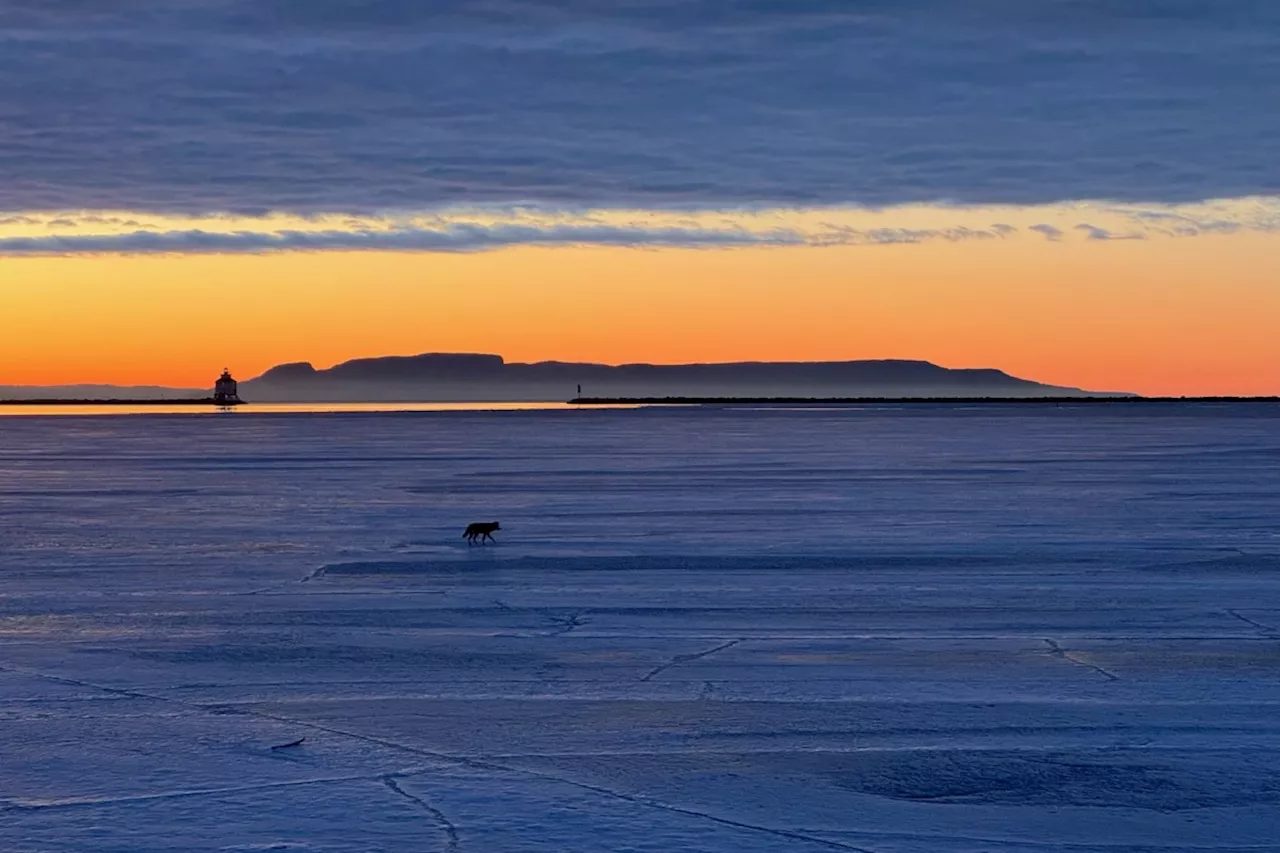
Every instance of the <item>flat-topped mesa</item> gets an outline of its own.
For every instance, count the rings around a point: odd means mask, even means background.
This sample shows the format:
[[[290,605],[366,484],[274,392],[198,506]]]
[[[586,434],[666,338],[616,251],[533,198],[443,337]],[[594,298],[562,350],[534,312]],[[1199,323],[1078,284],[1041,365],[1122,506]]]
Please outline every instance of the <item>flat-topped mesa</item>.
[[[458,353],[427,353],[417,355],[368,358],[349,360],[322,372],[330,378],[343,381],[402,381],[408,379],[437,378],[486,378],[500,375],[505,363],[501,355]]]
[[[436,379],[460,379],[491,378],[499,374],[505,366],[504,360],[500,355],[453,353],[427,353],[418,355],[365,358],[349,360],[319,371],[309,362],[294,362],[277,365],[250,382],[265,385],[296,383],[303,384],[316,381],[350,383],[420,382]]]
[[[284,381],[305,380],[313,377],[317,372],[310,362],[295,362],[277,365],[269,369],[254,381]]]

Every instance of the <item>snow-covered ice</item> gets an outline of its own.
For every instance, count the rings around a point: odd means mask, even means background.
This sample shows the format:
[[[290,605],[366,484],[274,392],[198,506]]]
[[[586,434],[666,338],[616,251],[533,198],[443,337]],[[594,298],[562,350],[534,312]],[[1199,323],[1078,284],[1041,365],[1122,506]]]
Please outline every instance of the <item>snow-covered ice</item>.
[[[892,407],[807,411],[686,410],[0,418],[0,851],[19,853],[194,851],[465,851],[479,853],[870,851],[877,853],[1280,851],[1280,406],[1116,404],[1060,407]],[[500,519],[499,545],[467,548],[463,526]]]

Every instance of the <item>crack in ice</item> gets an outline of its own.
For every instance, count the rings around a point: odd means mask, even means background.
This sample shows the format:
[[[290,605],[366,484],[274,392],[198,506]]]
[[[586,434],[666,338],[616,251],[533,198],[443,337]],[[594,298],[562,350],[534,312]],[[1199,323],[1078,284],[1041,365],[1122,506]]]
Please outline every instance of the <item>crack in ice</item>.
[[[1244,615],[1232,608],[1229,608],[1224,611],[1233,617],[1254,627],[1265,633],[1268,638],[1275,639],[1280,639],[1280,630],[1274,627],[1257,621]]]
[[[35,810],[141,802],[247,792],[340,782],[369,780],[386,774],[355,774],[244,785],[199,788],[117,796],[91,796],[42,799],[10,799],[2,801],[5,808],[16,810]]]
[[[549,616],[549,618],[560,625],[560,628],[545,635],[549,637],[563,636],[588,623],[583,617],[587,611],[581,611],[566,617]]]
[[[389,789],[400,796],[416,804],[425,811],[440,824],[447,838],[446,850],[452,853],[460,849],[460,842],[459,835],[455,826],[441,811],[422,798],[406,791],[397,781],[397,775],[389,774],[382,777],[383,784]]]
[[[425,757],[477,770],[505,772],[567,785],[634,804],[678,814],[705,819],[721,825],[765,833],[778,837],[807,842],[853,853],[876,853],[866,848],[779,828],[756,825],[616,791],[576,780],[530,769],[466,756],[452,755],[358,733],[351,732],[317,723],[291,719],[262,712],[251,712],[258,716],[305,727],[309,727]]]
[[[802,831],[792,830],[749,823],[655,800],[638,795],[628,794],[592,784],[550,774],[521,768],[504,768],[498,765],[494,767],[548,781],[557,782],[630,803],[685,816],[700,818],[725,826],[759,832],[786,839],[811,843],[853,853],[876,853],[867,848],[808,834]]]
[[[553,637],[562,636],[584,625],[589,624],[589,620],[582,619],[590,610],[581,610],[574,612],[568,616],[561,616],[537,608],[515,607],[500,599],[494,599],[493,603],[501,610],[508,613],[534,615],[548,620],[558,627],[547,632],[539,634],[520,634],[514,636],[527,637],[535,636],[544,637]]]
[[[1053,656],[1092,670],[1110,681],[1121,681],[1120,677],[1106,669],[1079,658],[1062,648],[1056,641],[1047,638],[1042,640],[1050,647],[1049,654]]]
[[[710,649],[695,653],[689,654],[676,655],[667,662],[656,667],[641,678],[641,682],[648,682],[661,673],[676,666],[704,658],[729,648],[743,642],[744,637],[728,641]]]
[[[23,667],[14,666],[10,664],[0,664],[0,671],[40,678],[63,684],[101,691],[117,696],[129,698],[167,702],[172,700],[165,697],[150,694],[133,689],[112,687],[88,682],[68,677],[51,674]]]

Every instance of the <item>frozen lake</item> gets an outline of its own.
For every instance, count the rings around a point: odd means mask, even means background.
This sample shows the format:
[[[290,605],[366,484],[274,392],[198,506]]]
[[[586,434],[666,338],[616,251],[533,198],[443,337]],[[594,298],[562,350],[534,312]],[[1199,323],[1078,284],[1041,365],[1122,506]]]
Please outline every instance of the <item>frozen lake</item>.
[[[872,407],[818,411],[551,411],[0,418],[0,850],[15,853],[194,851],[468,851],[472,853],[759,853],[845,850],[875,853],[1280,851],[1280,405]],[[468,521],[500,520],[499,545],[468,548],[459,535]]]

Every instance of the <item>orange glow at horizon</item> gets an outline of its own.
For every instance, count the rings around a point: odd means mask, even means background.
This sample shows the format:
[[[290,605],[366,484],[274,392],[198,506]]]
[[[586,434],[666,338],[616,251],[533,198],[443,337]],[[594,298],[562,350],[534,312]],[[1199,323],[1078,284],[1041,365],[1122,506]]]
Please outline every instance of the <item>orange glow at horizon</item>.
[[[1280,235],[1244,233],[1191,238],[1093,242],[977,241],[912,245],[724,249],[518,248],[475,254],[324,253],[247,256],[118,256],[0,259],[0,385],[98,383],[206,387],[225,365],[244,380],[278,363],[304,360],[323,368],[349,358],[434,351],[493,352],[515,361],[654,362],[921,358],[951,367],[994,367],[1041,382],[1152,394],[1280,394],[1280,349],[1275,331],[1280,315]]]

